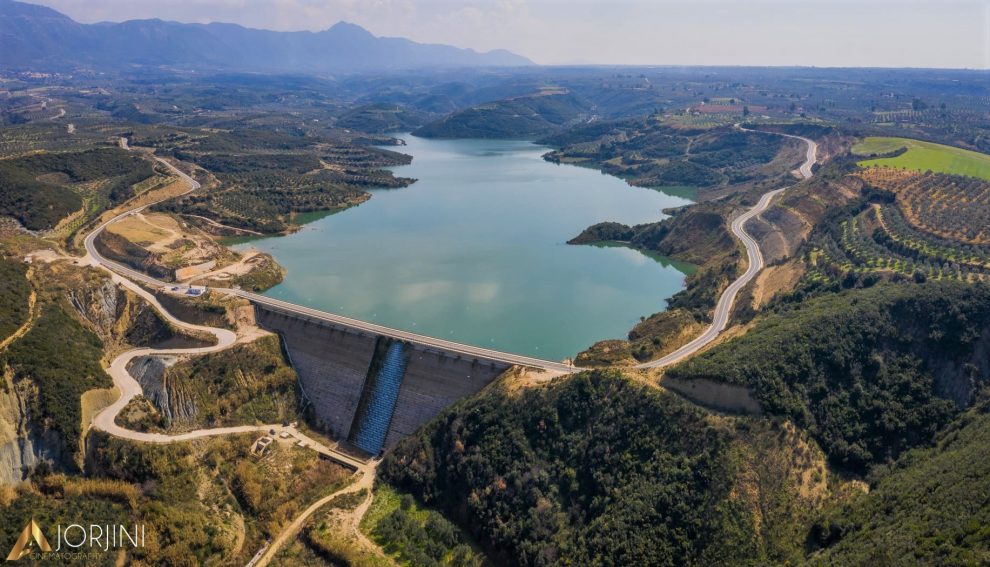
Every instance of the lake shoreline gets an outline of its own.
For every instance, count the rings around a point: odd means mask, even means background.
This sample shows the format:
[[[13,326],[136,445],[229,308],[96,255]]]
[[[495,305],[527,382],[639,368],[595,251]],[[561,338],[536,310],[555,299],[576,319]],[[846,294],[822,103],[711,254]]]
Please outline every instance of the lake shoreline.
[[[286,279],[266,295],[394,327],[471,344],[557,360],[571,357],[603,338],[622,337],[641,315],[664,310],[664,300],[681,290],[691,268],[683,263],[627,248],[601,247],[577,254],[565,242],[575,228],[614,214],[632,223],[655,222],[668,216],[662,211],[691,203],[687,199],[629,185],[623,180],[588,168],[562,166],[543,160],[546,148],[529,141],[481,140],[436,140],[411,137],[402,149],[414,158],[411,164],[388,168],[394,173],[420,180],[400,192],[371,190],[374,198],[340,211],[327,211],[291,234],[230,243],[235,250],[246,246],[271,253],[287,270]],[[381,248],[402,247],[423,255],[419,268]],[[430,277],[431,256],[443,277]],[[485,251],[494,258],[487,263],[473,256]],[[382,225],[379,235],[360,222]],[[390,262],[408,275],[392,276]],[[545,308],[536,297],[557,305],[559,310]],[[533,313],[542,313],[541,320],[526,325]],[[382,244],[371,246],[354,232]],[[320,243],[321,233],[334,235],[330,241]],[[335,258],[342,267],[329,267],[329,258]],[[504,316],[491,304],[504,303]],[[378,288],[380,295],[373,298],[367,288]],[[557,272],[540,264],[559,264]],[[308,261],[289,258],[303,253]],[[531,310],[519,306],[530,300]],[[625,279],[611,272],[627,272]],[[440,248],[447,256],[429,251]]]

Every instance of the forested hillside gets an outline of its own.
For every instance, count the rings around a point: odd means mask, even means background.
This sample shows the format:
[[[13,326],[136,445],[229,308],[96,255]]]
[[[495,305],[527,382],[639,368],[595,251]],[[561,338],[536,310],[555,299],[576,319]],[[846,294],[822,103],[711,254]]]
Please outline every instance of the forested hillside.
[[[80,397],[87,389],[111,387],[111,380],[100,364],[103,346],[98,336],[78,322],[70,313],[64,300],[41,305],[40,313],[31,330],[0,356],[0,366],[10,368],[13,384],[29,381],[37,387],[37,396],[31,400],[30,413],[41,429],[55,431],[64,442],[67,452],[62,466],[71,465],[72,458],[79,447],[82,424]]]
[[[985,457],[990,441],[990,407],[983,403],[964,414],[938,437],[935,447],[910,451],[890,467],[889,474],[880,478],[871,491],[835,508],[814,526],[809,539],[813,548],[825,548],[812,556],[811,565],[985,565],[990,561],[990,505],[985,496],[990,490],[990,461]]]
[[[18,260],[0,257],[0,341],[5,340],[9,336],[29,318],[29,296],[32,288],[26,277],[27,266]]]
[[[752,525],[743,503],[731,494],[736,465],[731,456],[731,434],[707,421],[704,412],[672,396],[632,383],[612,371],[583,374],[515,395],[498,390],[470,399],[446,412],[387,456],[380,471],[383,479],[413,493],[425,503],[439,507],[476,536],[491,557],[504,564],[533,565],[573,564],[658,565],[710,564],[730,560],[756,559]]]
[[[667,372],[683,380],[702,378],[749,386],[770,416],[719,418],[671,394],[639,385],[612,371],[584,373],[520,391],[502,385],[452,407],[385,458],[382,479],[442,511],[475,536],[497,563],[525,565],[596,564],[702,565],[721,564],[815,564],[827,565],[980,564],[989,556],[984,526],[990,509],[979,495],[985,492],[982,452],[988,427],[986,403],[980,401],[988,368],[986,337],[990,334],[990,288],[946,282],[884,285],[816,297],[804,303],[779,303],[746,334]],[[870,492],[842,483],[851,474],[868,480]],[[806,446],[789,432],[791,423],[810,437]],[[813,459],[816,444],[821,446],[821,465]]]
[[[761,167],[771,162],[787,142],[782,137],[738,130],[728,126],[717,128],[688,128],[671,126],[656,116],[580,126],[545,138],[542,142],[559,149],[547,154],[546,159],[558,163],[573,163],[593,165],[608,173],[627,179],[630,184],[648,187],[678,186],[707,187],[756,181],[764,177]]]
[[[743,336],[720,345],[668,371],[669,376],[689,380],[702,378],[749,387],[769,413],[787,416],[813,433],[834,464],[861,474],[874,465],[888,462],[909,448],[930,443],[938,431],[976,398],[990,373],[990,359],[987,354],[990,331],[990,287],[946,282],[932,282],[925,284],[886,285],[825,295],[802,303],[783,303]]]
[[[337,127],[372,133],[382,133],[411,131],[430,121],[436,116],[432,113],[414,110],[403,106],[380,103],[364,105],[349,110],[340,116],[335,123]]]
[[[527,96],[515,97],[485,104],[463,110],[426,125],[414,131],[414,135],[431,138],[529,138],[553,132],[587,112],[587,106],[570,93],[551,91]]]
[[[293,227],[293,215],[304,212],[323,211],[345,208],[368,199],[366,189],[380,187],[398,188],[413,183],[413,179],[399,178],[383,168],[409,163],[410,157],[396,152],[344,140],[303,135],[276,128],[241,129],[221,132],[198,130],[155,130],[135,140],[134,144],[147,144],[180,160],[193,163],[209,171],[219,183],[210,190],[159,205],[160,210],[199,215],[227,225],[267,233],[278,233]]]
[[[0,160],[0,215],[9,215],[17,219],[26,227],[35,231],[53,227],[58,221],[81,208],[85,200],[99,200],[115,204],[132,196],[132,185],[154,175],[151,163],[114,147],[84,151],[63,153],[40,153],[8,160]],[[103,181],[95,186],[86,186],[83,184]]]

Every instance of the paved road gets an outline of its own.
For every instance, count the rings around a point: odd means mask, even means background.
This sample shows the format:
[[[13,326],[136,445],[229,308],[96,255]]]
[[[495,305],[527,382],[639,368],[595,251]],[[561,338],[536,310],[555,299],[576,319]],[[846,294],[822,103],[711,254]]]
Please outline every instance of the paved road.
[[[96,228],[88,234],[84,240],[84,245],[86,252],[86,260],[95,265],[101,265],[116,273],[124,275],[128,278],[156,287],[163,287],[167,284],[104,257],[98,252],[94,244],[97,236],[108,226],[128,216],[139,213],[151,206],[167,200],[172,199],[196,190],[200,188],[201,184],[162,158],[154,157],[154,159],[165,166],[184,181],[188,187],[187,191],[179,195],[170,195],[117,215]],[[127,150],[131,149],[126,138],[120,137],[118,143],[121,148]]]
[[[127,288],[147,301],[168,321],[174,326],[190,331],[212,335],[217,342],[212,346],[183,349],[160,349],[140,348],[125,352],[112,361],[108,372],[121,395],[114,403],[100,411],[92,420],[93,427],[122,438],[151,443],[173,443],[214,436],[275,430],[277,434],[285,431],[295,438],[307,443],[308,447],[356,469],[366,466],[364,462],[320,444],[294,428],[277,424],[270,424],[203,429],[175,435],[134,431],[117,425],[115,421],[118,414],[133,398],[143,393],[141,386],[126,369],[136,357],[152,355],[164,355],[168,356],[205,354],[219,351],[233,346],[237,340],[236,334],[230,330],[191,324],[180,320],[163,307],[156,297],[134,281],[157,288],[171,285],[145,275],[101,256],[94,245],[95,237],[110,224],[126,216],[138,213],[154,203],[150,203],[116,216],[101,225],[85,238],[84,243],[87,254],[85,260],[108,271],[113,281]],[[192,191],[200,187],[199,183],[164,160],[155,158],[184,180]],[[121,148],[129,149],[126,139],[120,138]]]
[[[162,443],[181,441],[218,434],[228,434],[267,430],[267,426],[227,428],[223,431],[209,430],[216,433],[193,432],[181,435],[169,435],[132,431],[115,424],[115,419],[122,409],[135,397],[143,393],[140,385],[127,370],[128,365],[137,357],[152,355],[168,355],[201,354],[216,352],[231,347],[236,341],[236,334],[229,330],[189,324],[176,318],[162,306],[154,296],[141,287],[111,271],[111,276],[115,282],[126,287],[146,300],[173,325],[188,330],[213,335],[216,340],[216,344],[204,347],[181,349],[160,349],[140,348],[125,352],[113,360],[108,370],[114,384],[120,390],[120,397],[112,404],[105,408],[94,417],[92,423],[94,427],[116,436],[140,441]]]
[[[210,288],[212,290],[247,299],[251,302],[291,313],[298,316],[308,317],[345,326],[356,329],[447,351],[464,355],[515,365],[539,368],[557,372],[571,373],[581,369],[565,363],[550,361],[509,353],[502,352],[426,336],[362,321],[286,302],[250,292],[225,288]]]
[[[580,370],[572,365],[467,345],[391,328],[289,303],[246,291],[226,288],[211,288],[215,291],[243,298],[255,303],[294,314],[444,350],[509,364],[539,368],[556,372],[570,373]],[[723,292],[716,307],[713,322],[706,331],[686,345],[672,353],[657,360],[642,364],[636,368],[659,368],[681,361],[711,342],[726,328],[737,293],[754,278],[764,265],[762,254],[757,243],[744,229],[745,223],[766,210],[774,197],[787,188],[764,194],[757,205],[733,220],[731,230],[744,244],[749,259],[746,272]],[[95,237],[110,224],[124,217],[142,211],[154,202],[116,216],[92,231],[83,242],[90,260],[116,273],[154,288],[170,287],[175,284],[166,283],[101,256],[94,245]],[[809,139],[793,135],[767,133],[802,140],[807,145],[806,158],[798,170],[804,179],[812,177],[812,167],[816,162],[817,144]],[[154,158],[186,181],[192,191],[199,188],[200,184],[165,160]],[[120,148],[129,149],[126,138],[120,138]]]
[[[717,338],[727,325],[737,294],[764,268],[764,260],[757,241],[745,230],[745,223],[764,212],[768,207],[773,198],[788,188],[783,188],[764,194],[756,205],[733,220],[731,226],[732,233],[742,241],[746,249],[748,258],[748,266],[743,275],[729,285],[722,294],[716,307],[712,323],[703,333],[687,344],[662,358],[636,366],[643,369],[660,368],[677,363],[694,354]],[[807,145],[805,160],[798,170],[803,180],[813,176],[812,168],[817,159],[817,143],[807,138],[784,134],[778,135],[801,140]]]
[[[108,271],[113,281],[129,289],[150,303],[172,325],[186,330],[213,335],[217,343],[207,347],[179,349],[162,349],[140,348],[123,353],[113,360],[108,371],[120,395],[118,399],[95,415],[92,421],[93,427],[118,437],[141,442],[156,443],[174,443],[215,436],[248,433],[267,433],[274,430],[277,438],[283,432],[304,443],[306,447],[352,468],[358,476],[357,481],[310,505],[279,534],[276,539],[252,560],[251,565],[266,566],[285,543],[296,536],[309,517],[336,496],[364,489],[368,489],[368,495],[355,512],[353,520],[355,528],[371,502],[371,494],[377,461],[362,461],[328,447],[298,431],[295,427],[276,424],[224,427],[204,429],[173,435],[135,431],[116,424],[116,418],[132,399],[142,393],[142,387],[128,371],[128,366],[135,358],[152,355],[193,355],[217,352],[232,346],[237,342],[237,335],[230,330],[190,324],[178,319],[162,306],[155,296],[132,280],[139,281],[153,287],[163,287],[168,285],[101,256],[94,245],[95,237],[110,224],[126,216],[140,212],[154,202],[116,216],[98,227],[84,241],[87,261]],[[185,180],[191,191],[198,189],[200,184],[161,158],[154,158]],[[129,149],[126,139],[120,138],[120,148]]]
[[[360,476],[358,481],[315,502],[294,519],[274,540],[251,561],[252,566],[260,567],[268,564],[285,543],[296,536],[309,517],[338,495],[368,488],[369,495],[354,513],[356,527],[370,503],[370,492],[377,462],[363,462],[327,447],[309,438],[294,428],[275,424],[204,429],[176,435],[133,431],[117,425],[115,421],[120,411],[143,390],[127,369],[131,361],[140,356],[205,354],[222,350],[236,344],[237,336],[229,330],[190,324],[176,318],[162,306],[154,296],[135,282],[141,282],[154,288],[172,286],[105,258],[99,253],[94,244],[96,236],[110,224],[142,210],[155,203],[150,203],[116,216],[96,228],[85,238],[86,260],[107,270],[114,281],[136,293],[151,304],[172,324],[183,329],[214,335],[217,343],[211,346],[185,349],[159,349],[139,348],[121,354],[111,364],[109,373],[121,394],[118,399],[95,416],[92,423],[94,427],[116,436],[141,442],[172,443],[213,436],[276,430],[276,434],[284,431],[305,442],[311,448],[353,467]],[[272,308],[468,355],[509,363],[564,372],[575,372],[575,368],[568,365],[461,344],[380,326],[238,290],[217,288],[216,291],[243,298]],[[764,267],[763,258],[757,242],[744,230],[745,223],[766,210],[772,198],[786,189],[780,189],[764,195],[757,205],[733,220],[731,227],[733,233],[743,241],[749,258],[749,265],[745,273],[728,287],[720,298],[712,325],[691,343],[660,359],[640,366],[645,369],[669,365],[691,355],[716,338],[728,323],[729,314],[737,294]],[[812,140],[795,136],[787,136],[803,140],[808,145],[806,159],[799,170],[803,178],[810,178],[818,147]],[[154,158],[187,182],[190,192],[198,189],[200,184],[165,160]],[[129,149],[126,138],[120,138],[120,148]]]
[[[90,232],[85,238],[83,243],[86,251],[86,255],[83,260],[93,265],[101,266],[132,281],[137,281],[156,289],[173,285],[161,281],[104,257],[100,254],[95,245],[95,239],[108,226],[128,216],[139,213],[151,206],[177,197],[199,189],[201,185],[191,177],[176,168],[170,163],[160,158],[154,157],[158,162],[164,165],[186,182],[189,190],[179,195],[170,195],[136,208],[124,212],[113,217]],[[120,138],[119,144],[122,149],[130,149],[126,138]]]
[[[120,397],[113,403],[99,412],[92,420],[92,426],[115,436],[141,442],[158,443],[173,443],[215,436],[245,433],[266,433],[274,429],[277,435],[284,431],[297,440],[305,442],[308,447],[337,461],[358,470],[366,467],[367,463],[330,448],[307,436],[294,427],[277,424],[266,424],[202,429],[175,435],[134,431],[118,425],[115,420],[120,411],[136,396],[142,394],[142,387],[127,370],[128,364],[139,356],[162,355],[168,356],[206,354],[229,348],[238,342],[236,334],[230,330],[190,324],[177,319],[158,302],[157,298],[142,287],[108,269],[112,279],[141,297],[162,314],[172,325],[191,331],[213,335],[217,344],[205,347],[181,349],[160,349],[140,348],[125,352],[113,360],[108,371],[115,385],[120,392]]]

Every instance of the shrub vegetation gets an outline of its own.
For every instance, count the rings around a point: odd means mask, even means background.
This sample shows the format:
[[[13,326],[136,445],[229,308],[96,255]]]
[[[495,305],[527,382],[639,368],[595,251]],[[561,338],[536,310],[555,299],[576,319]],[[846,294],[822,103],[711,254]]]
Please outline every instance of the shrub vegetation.
[[[43,427],[56,431],[63,436],[67,450],[64,465],[75,468],[71,458],[79,449],[82,422],[80,398],[85,391],[96,388],[107,388],[112,385],[110,378],[103,369],[100,362],[103,353],[101,340],[77,320],[60,301],[42,304],[38,318],[29,331],[0,355],[0,362],[12,368],[14,381],[29,380],[37,386],[37,396],[33,398],[31,413]]]
[[[27,265],[15,258],[0,258],[0,342],[8,337],[27,320],[29,313],[29,300],[31,287],[26,277]]]
[[[381,464],[382,478],[443,511],[474,535],[495,562],[524,565],[579,564],[677,565],[740,561],[755,558],[748,515],[730,494],[734,472],[727,433],[709,424],[701,411],[673,397],[633,383],[612,372],[590,372],[514,395],[495,390],[453,406],[415,435],[402,442]]]
[[[80,209],[84,199],[72,185],[107,179],[107,183],[100,187],[99,193],[111,203],[118,203],[132,196],[132,185],[154,175],[153,166],[148,162],[115,147],[82,151],[55,153],[39,153],[7,160],[0,160],[0,215],[8,215],[18,219],[27,229],[38,230],[50,228],[67,215]]]
[[[821,296],[801,303],[779,305],[777,312],[763,317],[752,330],[668,370],[668,375],[686,379],[702,378],[748,386],[768,412],[789,417],[816,437],[834,464],[864,474],[871,465],[890,462],[906,449],[931,443],[936,433],[964,407],[971,403],[986,375],[979,370],[990,326],[990,287],[944,282],[915,285],[883,285]]]

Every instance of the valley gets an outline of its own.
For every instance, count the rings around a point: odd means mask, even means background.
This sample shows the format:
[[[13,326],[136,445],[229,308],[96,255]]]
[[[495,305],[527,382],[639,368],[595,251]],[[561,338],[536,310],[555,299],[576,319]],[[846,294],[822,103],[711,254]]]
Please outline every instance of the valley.
[[[985,71],[965,69],[705,66],[541,65],[508,51],[465,49],[382,36],[346,22],[307,32],[157,20],[83,24],[48,8],[0,0],[0,167],[0,549],[12,549],[32,519],[49,540],[71,523],[140,526],[149,536],[140,544],[56,558],[40,550],[25,563],[84,565],[492,566],[619,565],[980,565],[990,562],[985,448],[990,368],[990,90]]]

